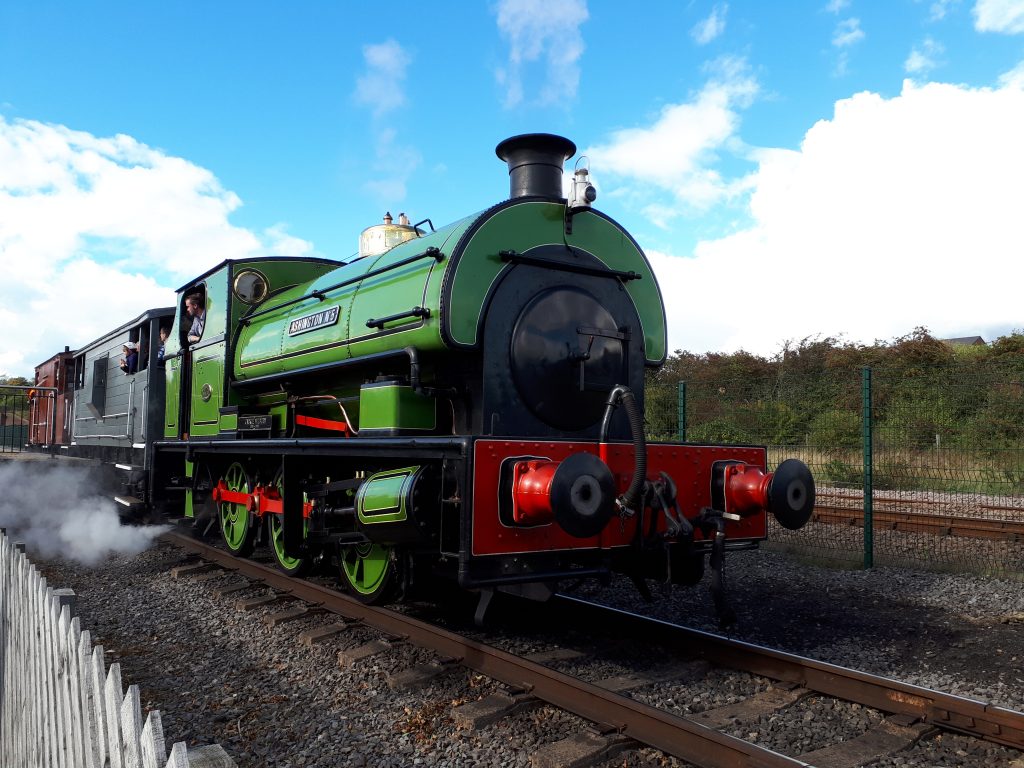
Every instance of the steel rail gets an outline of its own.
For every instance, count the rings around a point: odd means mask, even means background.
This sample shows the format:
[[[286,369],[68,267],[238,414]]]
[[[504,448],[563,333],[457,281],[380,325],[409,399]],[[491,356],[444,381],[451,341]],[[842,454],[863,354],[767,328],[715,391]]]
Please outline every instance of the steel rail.
[[[972,504],[978,508],[995,511],[1016,512],[1024,512],[1024,507],[973,502],[971,498],[991,498],[991,496],[980,494],[963,494],[952,499],[914,498],[909,498],[901,496],[885,496],[875,493],[873,499],[875,504],[888,504],[901,507],[912,506],[964,506]],[[851,500],[863,504],[863,493],[845,493],[833,491],[818,492],[816,499],[832,499]]]
[[[712,663],[795,684],[816,692],[869,706],[889,713],[916,717],[935,726],[1024,750],[1024,712],[999,707],[977,700],[956,696],[745,642],[673,624],[560,594],[555,597],[557,614],[565,621],[599,621],[606,626],[610,616],[623,625],[631,625],[645,634],[699,655]]]
[[[808,764],[641,703],[441,628],[384,608],[368,606],[326,587],[290,577],[276,569],[247,559],[236,559],[228,553],[185,535],[171,532],[163,535],[164,540],[193,551],[227,569],[258,580],[276,590],[454,659],[468,668],[530,694],[559,708],[618,732],[636,741],[695,764],[709,768],[794,768]]]
[[[872,522],[875,529],[884,528],[906,532],[926,533],[936,535],[1011,541],[1024,541],[1024,521],[993,518],[977,518],[937,514],[926,512],[910,512],[879,509],[875,507],[873,511]],[[863,510],[850,507],[815,504],[812,520],[827,524],[863,524]]]

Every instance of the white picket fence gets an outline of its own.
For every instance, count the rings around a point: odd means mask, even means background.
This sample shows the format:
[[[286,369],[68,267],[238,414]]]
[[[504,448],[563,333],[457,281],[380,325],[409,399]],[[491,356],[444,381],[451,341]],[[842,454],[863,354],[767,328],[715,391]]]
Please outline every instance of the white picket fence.
[[[0,735],[0,765],[8,768],[236,768],[233,760],[217,745],[187,749],[184,741],[174,744],[168,759],[159,711],[152,710],[143,725],[138,685],[131,685],[124,694],[119,663],[106,670],[102,645],[92,646],[89,630],[81,630],[79,618],[71,616],[71,591],[51,589],[22,551],[0,530]]]

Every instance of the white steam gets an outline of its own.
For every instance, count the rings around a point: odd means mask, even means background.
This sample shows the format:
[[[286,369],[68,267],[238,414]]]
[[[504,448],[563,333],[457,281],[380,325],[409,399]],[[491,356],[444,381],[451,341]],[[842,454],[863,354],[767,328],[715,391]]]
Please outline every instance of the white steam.
[[[68,465],[59,460],[28,461],[16,460],[0,463],[0,527],[6,528],[8,538],[15,542],[24,542],[28,553],[50,559],[55,558],[71,559],[87,565],[93,565],[112,555],[134,555],[148,548],[170,526],[127,526],[121,524],[112,497],[101,495],[87,468]]]

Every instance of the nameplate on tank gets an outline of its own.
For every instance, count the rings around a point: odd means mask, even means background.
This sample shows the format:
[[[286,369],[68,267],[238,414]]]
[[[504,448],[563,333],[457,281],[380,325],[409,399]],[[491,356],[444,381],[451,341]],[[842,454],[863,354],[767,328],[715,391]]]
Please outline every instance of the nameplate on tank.
[[[237,426],[238,431],[261,431],[270,430],[272,426],[272,419],[271,415],[238,415]]]
[[[312,331],[322,327],[332,325],[337,323],[339,316],[339,307],[335,306],[328,309],[299,318],[291,321],[288,328],[288,335],[293,336]]]

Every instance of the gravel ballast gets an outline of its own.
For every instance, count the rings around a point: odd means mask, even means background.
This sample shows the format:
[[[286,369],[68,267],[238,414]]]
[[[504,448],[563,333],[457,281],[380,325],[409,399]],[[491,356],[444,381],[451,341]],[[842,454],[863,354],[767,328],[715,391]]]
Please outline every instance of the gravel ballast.
[[[371,629],[355,627],[327,643],[307,649],[297,641],[301,631],[333,620],[320,614],[268,629],[262,618],[283,609],[281,603],[250,611],[236,611],[235,601],[259,594],[259,588],[217,599],[213,587],[236,580],[231,574],[211,579],[172,578],[170,569],[184,561],[183,551],[159,541],[140,555],[111,557],[96,567],[34,558],[52,586],[74,588],[82,624],[105,649],[108,663],[120,662],[125,683],[140,685],[144,708],[161,709],[167,742],[220,743],[241,766],[413,766],[528,765],[531,754],[544,744],[572,735],[587,725],[573,716],[545,707],[516,715],[478,732],[457,729],[451,715],[453,704],[479,699],[500,686],[460,667],[414,691],[391,691],[386,676],[433,657],[404,643],[343,669],[337,663],[338,652],[381,637]],[[824,569],[775,552],[732,553],[728,559],[730,595],[740,621],[725,634],[752,642],[1017,709],[1024,708],[1024,583],[888,568],[865,571]],[[706,587],[655,587],[656,602],[645,606],[627,580],[617,580],[609,588],[587,585],[575,594],[696,628],[719,631]],[[767,726],[735,729],[736,736],[761,731],[760,742],[790,754],[822,746],[842,712],[827,713],[804,701]],[[945,734],[881,764],[985,766],[1012,763],[1022,758],[1018,752]],[[701,690],[670,709],[693,712],[755,685],[721,673],[709,675],[704,688],[721,684],[723,691]],[[649,749],[616,756],[608,766],[681,765]],[[789,721],[798,723],[807,742],[786,748]],[[656,687],[634,695],[653,702],[661,698]],[[878,718],[867,710],[860,716],[867,725]]]

